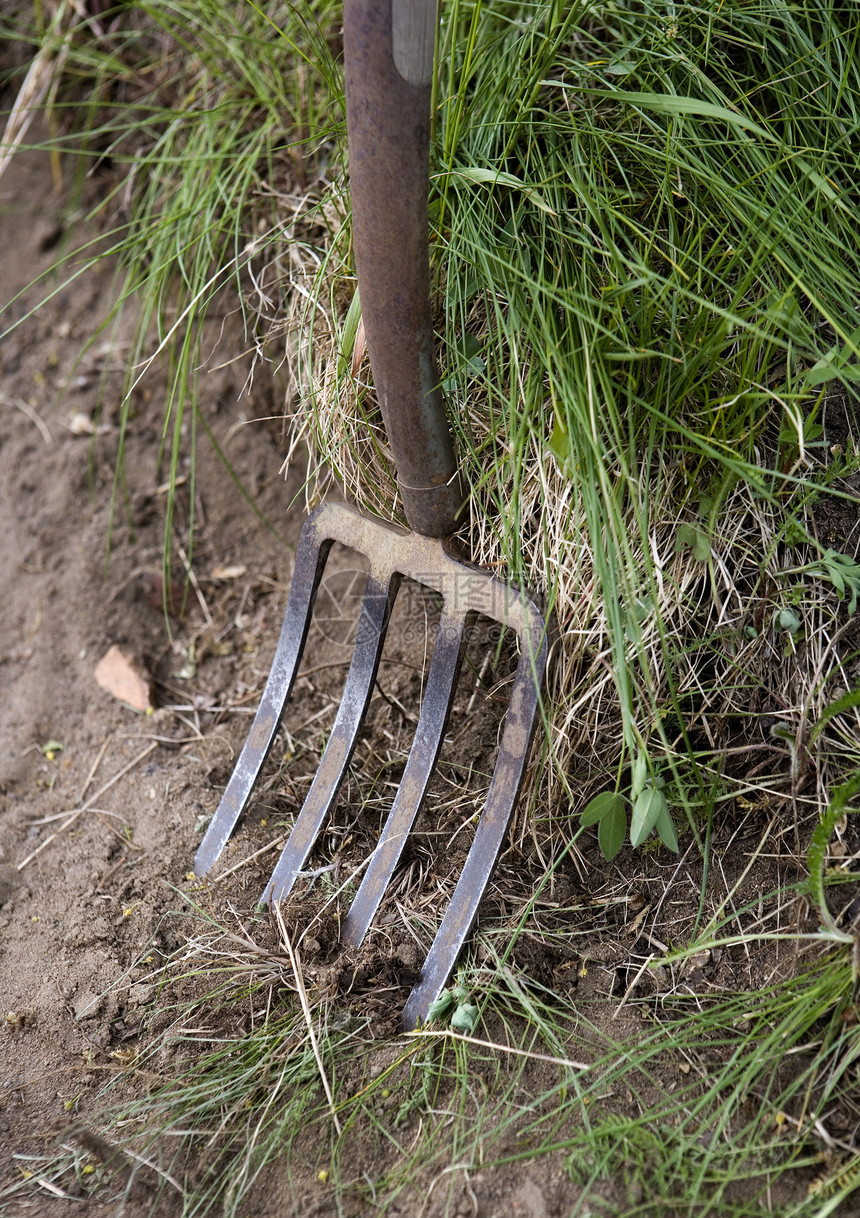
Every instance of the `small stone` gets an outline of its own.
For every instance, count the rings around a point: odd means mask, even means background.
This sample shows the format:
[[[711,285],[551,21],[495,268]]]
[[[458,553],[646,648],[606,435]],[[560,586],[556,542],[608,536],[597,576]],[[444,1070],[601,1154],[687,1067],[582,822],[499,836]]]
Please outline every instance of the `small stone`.
[[[396,950],[396,957],[398,961],[406,967],[414,969],[418,967],[419,961],[419,954],[417,946],[411,943],[407,943],[399,946]]]
[[[142,665],[116,645],[112,645],[94,670],[94,678],[99,686],[114,697],[136,710],[147,713],[152,711],[150,682],[149,677]]]
[[[513,1212],[524,1215],[528,1218],[548,1218],[548,1211],[545,1199],[542,1191],[532,1179],[528,1178],[513,1195]]]
[[[90,436],[94,434],[95,426],[91,417],[83,412],[76,411],[70,415],[67,425],[68,429],[73,435],[80,436]]]
[[[75,1018],[79,1020],[93,1017],[96,1015],[101,1004],[99,995],[95,994],[89,990],[85,989],[78,994],[73,1006]]]

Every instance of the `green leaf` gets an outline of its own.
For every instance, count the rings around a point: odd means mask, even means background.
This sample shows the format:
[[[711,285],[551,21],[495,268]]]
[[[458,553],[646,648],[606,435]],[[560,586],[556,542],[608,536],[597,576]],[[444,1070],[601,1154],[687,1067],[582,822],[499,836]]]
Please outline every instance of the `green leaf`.
[[[679,848],[677,836],[673,820],[667,806],[660,814],[654,824],[654,828],[663,843],[676,854],[679,852]]]
[[[632,767],[631,780],[631,798],[634,802],[643,790],[648,771],[647,762],[647,756],[644,751],[640,751]]]
[[[829,548],[824,553],[821,562],[837,590],[841,599],[843,599],[847,588],[850,592],[849,613],[854,613],[856,609],[858,596],[860,592],[860,565],[848,555]]]
[[[624,811],[624,798],[615,792],[606,791],[599,794],[590,800],[581,814],[581,823],[583,827],[589,827],[595,824],[606,816],[616,814],[619,806]]]
[[[437,1020],[445,1016],[454,1003],[454,998],[449,990],[444,990],[442,994],[431,1003],[428,1010],[428,1021]]]
[[[337,366],[338,376],[344,375],[350,364],[352,358],[359,321],[361,317],[361,305],[357,286],[346,314],[339,337]]]
[[[692,548],[696,561],[705,562],[712,556],[707,535],[702,528],[694,524],[683,524],[679,526],[676,536],[675,547],[676,553],[685,547]]]
[[[656,112],[676,115],[709,118],[735,126],[769,142],[777,142],[774,135],[738,111],[690,96],[648,92],[639,92],[618,90],[606,91],[596,89],[591,91],[595,96],[610,98],[617,102],[624,102]]]
[[[849,336],[845,346],[840,350],[838,344],[833,346],[806,374],[806,387],[814,387],[837,378],[853,382],[860,382],[860,364],[850,362],[860,343],[860,327]]]
[[[459,167],[451,172],[451,176],[456,175],[479,184],[498,185],[520,191],[537,207],[542,211],[551,216],[555,216],[556,212],[547,203],[538,191],[510,172],[477,166]],[[442,177],[447,175],[438,175]]]
[[[458,1006],[451,1019],[451,1027],[456,1031],[463,1033],[470,1033],[473,1029],[477,1020],[478,1014],[478,1009],[477,1004],[465,1003]]]
[[[570,462],[571,456],[571,441],[564,427],[557,416],[554,420],[553,429],[548,442],[548,447],[553,456],[564,466]]]
[[[655,607],[652,597],[636,597],[633,603],[633,613],[638,624],[640,625],[648,619],[654,611]]]
[[[793,634],[797,633],[801,626],[801,620],[797,614],[790,608],[785,607],[776,611],[774,615],[774,628],[779,631],[783,630]]]
[[[842,358],[836,355],[836,347],[831,352],[816,363],[807,374],[806,383],[808,387],[814,387],[834,379],[839,378],[853,382],[860,382],[860,365],[844,363]]]
[[[484,359],[480,356],[481,342],[476,336],[467,332],[456,345],[457,365],[468,377],[478,376],[485,372],[486,366]],[[442,388],[445,393],[451,395],[455,394],[458,386],[457,376],[452,373],[443,380]]]
[[[481,342],[474,334],[466,333],[459,345],[460,354],[470,374],[477,375],[485,371],[485,362],[480,355],[481,347]]]
[[[636,800],[633,809],[630,834],[632,846],[637,847],[647,837],[664,811],[668,814],[668,806],[662,793],[652,788],[645,788]]]
[[[617,803],[600,819],[598,831],[598,839],[601,851],[607,860],[614,858],[623,845],[627,828],[627,818],[623,800],[619,797]]]
[[[845,580],[838,568],[834,565],[828,565],[827,570],[829,577],[837,592],[840,600],[844,599],[845,585]]]
[[[635,62],[621,58],[614,58],[604,69],[604,74],[609,75],[627,77],[633,74],[636,70],[637,66]]]

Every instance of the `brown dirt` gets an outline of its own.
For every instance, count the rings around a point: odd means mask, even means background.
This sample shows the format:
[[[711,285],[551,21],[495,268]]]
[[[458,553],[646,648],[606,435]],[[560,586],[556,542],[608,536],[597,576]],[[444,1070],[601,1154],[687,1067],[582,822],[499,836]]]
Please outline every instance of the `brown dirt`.
[[[189,874],[205,818],[215,810],[273,654],[302,515],[298,484],[279,478],[278,430],[242,421],[273,414],[258,377],[254,397],[239,400],[238,324],[228,316],[213,318],[211,368],[201,373],[202,400],[219,443],[279,535],[266,531],[204,440],[198,444],[193,565],[201,599],[194,590],[167,627],[159,591],[166,477],[160,437],[162,383],[156,372],[138,389],[128,433],[127,512],[120,502],[105,568],[127,324],[87,345],[109,294],[112,267],[103,265],[64,288],[51,268],[62,245],[87,232],[53,195],[48,159],[21,154],[0,183],[0,294],[7,317],[23,316],[45,290],[16,294],[41,273],[60,290],[0,345],[0,510],[5,578],[0,608],[0,1189],[32,1171],[33,1188],[11,1197],[7,1213],[64,1216],[85,1207],[138,1218],[182,1213],[182,1198],[141,1169],[127,1196],[128,1163],[89,1197],[84,1181],[39,1186],[40,1158],[70,1144],[89,1152],[95,1165],[113,1153],[99,1131],[99,1093],[108,1079],[130,1101],[195,1064],[193,1037],[164,1042],[144,1069],[137,1056],[170,1024],[176,1003],[203,995],[214,983],[203,967],[160,996],[164,964],[205,936],[207,913],[236,934],[272,977],[266,1002],[291,1001],[294,985],[277,928],[256,909],[283,827],[298,807],[330,723],[352,642],[340,618],[349,599],[355,558],[341,553],[326,584],[292,707],[267,777],[225,855],[229,881],[207,889]],[[316,892],[286,911],[288,929],[302,940],[305,982],[334,1018],[361,1031],[338,1093],[359,1098],[368,1082],[391,1070],[391,1091],[374,1111],[375,1126],[357,1125],[344,1145],[350,1186],[335,1196],[326,1188],[332,1131],[318,1116],[297,1136],[288,1170],[275,1160],[250,1190],[240,1212],[258,1215],[525,1215],[529,1218],[621,1210],[642,1202],[586,1176],[576,1183],[562,1150],[524,1164],[513,1126],[492,1156],[509,1162],[476,1170],[458,1160],[417,1163],[406,1184],[392,1185],[403,1149],[442,1132],[454,1090],[429,1098],[395,1031],[398,1009],[421,961],[391,898],[383,908],[368,947],[346,954],[337,941],[337,907],[322,909]],[[661,976],[642,970],[661,937],[682,942],[696,915],[702,864],[653,854],[635,869],[630,852],[606,869],[593,843],[561,863],[501,971],[512,985],[553,992],[586,1046],[591,1027],[621,1039],[641,1033],[642,1011],[626,999],[652,995],[658,1005]],[[319,860],[345,876],[370,850],[386,792],[397,783],[419,697],[433,608],[414,596],[394,625],[369,723]],[[420,824],[403,867],[401,892],[423,877],[423,892],[449,891],[469,844],[455,833],[481,782],[468,792],[470,770],[489,771],[504,697],[486,687],[506,680],[505,651],[484,671],[486,640],[476,640],[470,675],[454,714],[434,812]],[[504,854],[484,910],[477,958],[495,967],[545,867],[525,832]],[[697,960],[679,978],[704,990],[753,990],[780,971],[778,948],[752,958],[739,949]],[[151,677],[155,711],[150,716],[115,701],[93,678],[98,660],[119,644]],[[721,822],[719,883],[708,902],[722,898],[756,850],[769,812],[753,808]],[[655,1103],[678,1084],[678,1068],[656,1067],[636,1096],[609,1091],[609,1109],[625,1115]],[[213,1001],[206,1036],[234,1037],[257,1018],[253,1001]],[[558,1068],[531,1062],[511,1093],[524,1102],[558,1084]],[[510,1079],[511,1063],[488,1052],[485,1074],[468,1080],[476,1096],[492,1097]],[[734,893],[739,905],[791,878],[767,862]],[[181,487],[173,559],[180,572],[189,483]],[[201,908],[191,921],[183,894]]]
[[[246,689],[268,665],[290,552],[270,537],[225,475],[212,450],[201,446],[195,564],[204,598],[218,622],[217,635],[192,595],[186,614],[168,637],[159,594],[166,472],[160,457],[158,381],[141,390],[132,414],[127,468],[129,519],[119,503],[107,572],[106,547],[118,437],[117,418],[128,329],[105,333],[83,353],[110,294],[112,267],[104,266],[67,287],[50,271],[46,282],[58,295],[0,346],[3,403],[0,457],[5,588],[0,616],[0,669],[4,694],[0,723],[0,881],[2,939],[2,1010],[12,1013],[5,1034],[0,1135],[12,1150],[43,1149],[69,1119],[69,1102],[92,1086],[138,1025],[150,987],[129,985],[140,957],[162,938],[162,915],[178,903],[170,886],[186,887],[196,839],[195,822],[211,808],[250,700]],[[4,320],[24,315],[45,289],[15,295],[52,265],[61,242],[81,240],[81,227],[67,231],[62,201],[53,195],[47,157],[22,153],[2,179],[2,292]],[[292,491],[277,478],[278,459],[270,434],[240,422],[233,373],[206,374],[201,390],[226,450],[256,492],[256,503],[294,539],[300,514],[284,519]],[[156,709],[150,717],[132,712],[96,686],[95,665],[114,643],[136,658],[152,677]],[[24,867],[21,862],[56,831],[57,837]],[[93,804],[68,826],[62,817],[85,803]],[[91,797],[128,766],[127,775],[93,801]],[[234,579],[217,579],[217,568],[241,567]],[[188,484],[180,490],[180,515],[188,510]]]

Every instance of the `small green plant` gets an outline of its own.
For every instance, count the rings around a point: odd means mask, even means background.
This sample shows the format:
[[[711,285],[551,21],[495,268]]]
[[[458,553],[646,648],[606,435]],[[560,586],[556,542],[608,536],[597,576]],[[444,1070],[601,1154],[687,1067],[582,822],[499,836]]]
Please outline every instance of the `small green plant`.
[[[676,536],[675,545],[676,553],[686,548],[692,549],[694,559],[698,562],[707,562],[711,555],[710,545],[706,531],[700,523],[686,523],[679,525]]]
[[[695,561],[700,562],[707,562],[711,557],[711,550],[708,532],[708,522],[714,510],[714,499],[709,495],[703,494],[699,496],[698,510],[694,521],[679,524],[675,538],[675,552],[679,553],[687,549],[692,550]]]
[[[822,930],[850,943],[854,942],[853,936],[846,934],[837,927],[826,901],[825,887],[826,857],[831,837],[837,825],[849,813],[857,810],[848,806],[860,793],[860,770],[834,790],[829,804],[813,833],[807,855],[809,870],[809,890],[820,917]]]
[[[653,830],[668,848],[677,853],[678,839],[667,801],[662,791],[665,781],[649,773],[647,755],[640,751],[632,768],[629,802],[632,809],[630,825],[630,842],[635,847],[640,846]],[[591,799],[581,814],[582,827],[598,825],[598,838],[601,850],[608,860],[614,858],[623,845],[627,832],[627,800],[617,792],[603,792]]]
[[[840,600],[849,598],[848,611],[851,615],[856,611],[860,590],[860,563],[857,559],[831,548],[827,548],[818,559],[781,572],[784,576],[805,574],[825,580],[833,585]]]
[[[785,606],[775,610],[773,618],[773,627],[775,631],[780,632],[784,631],[794,635],[801,629],[802,622],[798,614],[789,607]]]
[[[846,383],[851,382],[856,383],[860,382],[860,367],[856,362],[858,347],[860,343],[860,327],[846,338],[844,345],[835,344],[815,363],[806,375],[806,386],[813,388],[837,378]]]
[[[470,1001],[470,994],[467,988],[458,981],[458,984],[446,990],[430,1005],[428,1016],[430,1022],[447,1018],[452,1029],[461,1033],[468,1034],[473,1030],[478,1018],[478,1006]]]

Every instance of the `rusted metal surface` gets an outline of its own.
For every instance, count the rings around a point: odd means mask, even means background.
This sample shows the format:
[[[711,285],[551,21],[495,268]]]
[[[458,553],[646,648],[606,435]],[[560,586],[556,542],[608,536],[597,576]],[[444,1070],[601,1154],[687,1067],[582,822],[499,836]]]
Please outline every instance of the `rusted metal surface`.
[[[201,875],[210,870],[249,799],[285,709],[300,660],[315,595],[331,545],[336,541],[366,555],[370,564],[355,647],[335,725],[310,790],[263,897],[267,902],[285,898],[304,866],[336,796],[354,749],[376,675],[392,606],[402,579],[408,578],[436,591],[442,597],[442,612],[418,725],[401,783],[378,846],[345,921],[344,940],[358,944],[371,923],[423,801],[439,752],[469,629],[479,613],[517,632],[520,656],[498,756],[487,799],[464,869],[418,982],[408,1000],[402,1020],[409,1027],[426,1018],[429,1005],[444,986],[473,923],[482,896],[499,853],[522,782],[539,709],[548,653],[547,624],[536,600],[460,558],[449,541],[404,532],[369,519],[342,505],[325,504],[313,511],[302,530],[284,623],[263,698],[229,785],[197,853],[194,870]]]
[[[263,896],[266,904],[284,899],[289,893],[313,846],[324,821],[335,800],[355,748],[376,677],[391,607],[401,580],[400,574],[392,570],[379,573],[378,566],[370,572],[365,589],[354,650],[335,723],[304,804]]]
[[[258,709],[248,736],[216,812],[196,852],[194,869],[197,875],[205,875],[218,859],[246,805],[271,748],[297,673],[310,624],[314,600],[332,541],[320,545],[302,544],[298,547],[289,598],[275,655]]]
[[[430,84],[412,84],[402,78],[393,61],[391,7],[376,0],[344,0],[344,37],[350,186],[353,208],[353,235],[363,317],[374,382],[394,459],[406,516],[411,528],[428,536],[447,536],[455,531],[464,499],[457,475],[456,461],[436,364],[429,298],[428,213],[427,195],[429,150]]]
[[[441,747],[470,626],[470,614],[443,612],[438,631],[413,744],[390,812],[363,880],[350,908],[341,933],[344,943],[359,945],[370,925],[402,853],[407,837],[424,800]]]
[[[420,978],[410,994],[402,1014],[402,1025],[409,1029],[426,1020],[430,1005],[443,989],[474,922],[481,899],[499,854],[523,781],[532,739],[537,722],[547,662],[548,644],[543,616],[536,609],[524,615],[525,634],[520,634],[521,651],[502,739],[485,807],[478,822],[474,839],[452,898],[425,962]]]

